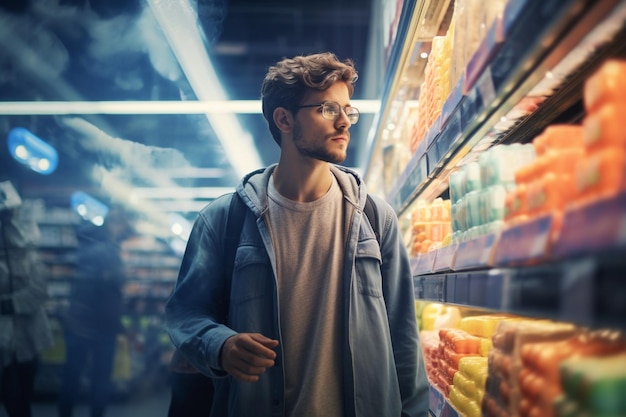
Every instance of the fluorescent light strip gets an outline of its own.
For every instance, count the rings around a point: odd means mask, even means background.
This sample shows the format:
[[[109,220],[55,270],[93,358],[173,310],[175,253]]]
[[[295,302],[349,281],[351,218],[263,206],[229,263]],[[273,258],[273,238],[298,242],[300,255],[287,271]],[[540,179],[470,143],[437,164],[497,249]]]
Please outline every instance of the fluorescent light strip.
[[[227,100],[228,98],[219,80],[206,49],[204,38],[198,28],[199,24],[197,14],[189,1],[182,1],[148,0],[149,6],[160,25],[184,73],[196,96],[200,101],[211,100]],[[222,113],[218,115],[208,112],[206,116],[223,148],[230,162],[238,175],[242,176],[251,170],[263,166],[260,156],[250,134],[241,127],[234,113]]]
[[[261,102],[257,100],[209,100],[207,101],[66,101],[0,102],[0,115],[75,115],[98,114],[121,115],[182,114],[261,114]],[[379,112],[380,108],[380,100],[352,100],[350,104],[359,109],[362,114]]]

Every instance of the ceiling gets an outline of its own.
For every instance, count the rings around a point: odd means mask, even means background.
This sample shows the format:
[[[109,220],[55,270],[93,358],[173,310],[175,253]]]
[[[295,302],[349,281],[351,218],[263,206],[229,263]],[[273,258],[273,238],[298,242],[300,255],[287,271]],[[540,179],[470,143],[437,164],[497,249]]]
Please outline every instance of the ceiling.
[[[371,1],[287,0],[194,0],[173,2],[168,0],[0,0],[0,107],[0,135],[4,141],[11,129],[21,125],[58,150],[59,168],[50,175],[39,175],[12,159],[5,145],[0,148],[0,178],[10,178],[24,198],[44,198],[48,206],[67,206],[71,192],[82,189],[100,199],[132,206],[139,214],[177,212],[191,220],[202,205],[234,185],[246,171],[277,161],[278,150],[259,111],[223,112],[228,102],[257,106],[260,86],[268,66],[284,57],[328,50],[355,61],[360,77],[353,100],[377,99],[381,88],[380,63],[383,51],[370,47],[374,27]],[[345,166],[361,167],[373,114],[364,114],[359,124],[353,127],[351,149]],[[216,100],[222,112],[213,114],[204,108],[185,110],[180,105]],[[147,104],[174,104],[166,110],[153,110]],[[35,106],[21,109],[17,104]],[[107,110],[101,102],[111,105]]]

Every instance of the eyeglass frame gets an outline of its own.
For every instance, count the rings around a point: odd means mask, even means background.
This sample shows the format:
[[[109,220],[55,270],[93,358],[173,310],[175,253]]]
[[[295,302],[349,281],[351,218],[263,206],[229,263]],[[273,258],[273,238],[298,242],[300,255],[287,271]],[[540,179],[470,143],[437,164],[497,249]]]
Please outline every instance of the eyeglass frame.
[[[342,107],[338,102],[332,100],[328,100],[321,103],[306,105],[295,106],[295,109],[307,108],[322,107],[322,117],[327,120],[336,121],[340,117],[340,113],[334,118],[331,119],[325,116],[324,108],[329,104],[334,104],[338,106],[341,111],[343,111],[346,116],[352,125],[356,124],[360,118],[360,111],[355,106],[347,105]],[[350,108],[355,110],[357,112],[350,115],[346,112],[346,108]],[[356,121],[350,120],[350,117],[356,115]]]

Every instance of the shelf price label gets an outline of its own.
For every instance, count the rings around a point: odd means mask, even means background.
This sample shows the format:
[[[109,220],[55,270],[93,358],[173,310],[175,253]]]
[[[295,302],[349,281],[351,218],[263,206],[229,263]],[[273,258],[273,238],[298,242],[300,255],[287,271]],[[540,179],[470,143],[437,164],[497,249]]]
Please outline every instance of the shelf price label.
[[[399,198],[401,202],[400,207],[406,204],[418,190],[420,188],[427,178],[427,166],[426,158],[422,157],[415,166],[413,170],[409,173],[404,183],[400,189],[399,194]]]
[[[594,293],[594,279],[597,267],[595,258],[584,258],[584,259],[572,261],[565,265],[562,278],[560,292],[561,296],[560,307],[560,315],[562,319],[585,325],[590,325],[594,323],[593,311],[595,306]]]
[[[450,244],[439,249],[438,248],[433,267],[433,272],[447,271],[452,269],[457,248],[457,244]]]
[[[498,235],[493,233],[480,236],[474,239],[459,243],[453,265],[453,270],[460,270],[472,268],[489,266],[492,264],[491,260],[494,248],[498,240]]]
[[[432,414],[436,417],[441,417],[441,413],[443,409],[446,402],[442,392],[441,392],[436,388],[432,385],[430,385],[429,394],[429,407]]]
[[[433,301],[438,302],[444,302],[446,298],[445,296],[446,292],[446,277],[442,274],[434,275],[421,277],[420,283],[424,299]]]
[[[415,275],[420,275],[432,273],[433,269],[433,266],[436,254],[436,251],[428,251],[430,252],[419,254],[416,258],[415,265],[413,271]]]
[[[481,76],[477,79],[476,85],[482,99],[482,102],[485,103],[485,108],[492,102],[496,99],[496,88],[495,88],[490,68],[486,67],[483,72]]]
[[[556,242],[553,252],[556,256],[569,256],[599,251],[626,243],[626,191],[618,195],[601,199],[582,206],[565,210],[562,229]]]
[[[499,241],[495,249],[493,264],[498,265],[516,264],[547,257],[550,251],[551,236],[553,221],[552,215],[548,214],[536,218],[521,224],[508,227],[503,230]]]

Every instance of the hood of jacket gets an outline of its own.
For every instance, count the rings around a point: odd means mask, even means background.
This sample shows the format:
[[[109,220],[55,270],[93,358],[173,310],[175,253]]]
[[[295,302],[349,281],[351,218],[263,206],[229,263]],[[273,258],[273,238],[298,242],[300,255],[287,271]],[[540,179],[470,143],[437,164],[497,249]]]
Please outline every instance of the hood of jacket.
[[[262,217],[268,209],[268,198],[267,194],[268,184],[274,170],[278,164],[273,164],[265,168],[262,168],[247,174],[237,186],[236,190],[239,194],[244,202],[253,212],[258,217]],[[357,173],[350,169],[338,165],[330,164],[330,170],[337,180],[346,201],[355,208],[358,207],[363,208],[367,197],[367,192],[365,184]]]

